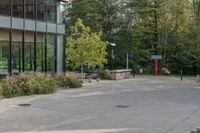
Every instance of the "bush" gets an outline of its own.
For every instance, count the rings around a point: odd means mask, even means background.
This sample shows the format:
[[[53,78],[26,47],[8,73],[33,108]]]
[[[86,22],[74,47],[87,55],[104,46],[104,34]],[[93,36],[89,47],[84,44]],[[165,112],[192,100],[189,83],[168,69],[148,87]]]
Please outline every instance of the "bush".
[[[1,81],[0,86],[0,96],[2,93],[4,97],[9,98],[13,97],[30,95],[39,94],[48,94],[54,92],[56,87],[64,87],[77,88],[82,87],[82,85],[80,81],[72,74],[64,74],[56,75],[55,77],[47,76],[43,74],[39,73],[37,74],[29,73],[27,74],[22,74],[12,77],[7,77]]]
[[[3,96],[3,88],[1,84],[0,85],[0,97]]]
[[[9,97],[15,97],[21,95],[22,91],[20,90],[22,89],[17,87],[15,78],[11,77],[12,78],[7,78],[3,79],[1,85],[2,83],[3,91],[3,95],[8,98]]]
[[[53,79],[53,78],[46,76],[42,74],[20,74],[20,75],[13,77],[10,78],[8,77],[2,80],[2,84],[1,82],[3,89],[3,95],[8,98],[12,97],[21,96],[29,95],[40,94],[46,94],[51,93],[55,91],[56,85]]]
[[[110,81],[111,77],[111,73],[108,71],[103,70],[99,72],[97,77],[101,79],[105,79],[108,80],[109,79]]]
[[[78,88],[82,87],[82,85],[81,81],[76,78],[75,75],[71,74],[68,74],[67,76],[69,79],[69,87],[72,88]]]
[[[81,81],[77,79],[75,75],[71,73],[69,74],[59,74],[54,77],[54,79],[58,87],[73,88],[78,88],[82,87]]]

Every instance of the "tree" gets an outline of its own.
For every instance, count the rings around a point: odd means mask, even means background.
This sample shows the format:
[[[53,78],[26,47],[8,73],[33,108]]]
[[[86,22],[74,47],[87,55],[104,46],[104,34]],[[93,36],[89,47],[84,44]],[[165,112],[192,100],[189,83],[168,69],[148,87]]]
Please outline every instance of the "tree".
[[[155,49],[159,49],[160,55],[161,53],[164,59],[160,61],[161,67],[165,67],[171,69],[171,72],[178,73],[173,69],[181,64],[185,66],[185,70],[199,69],[196,67],[200,67],[200,53],[199,55],[200,48],[199,44],[200,40],[199,38],[200,20],[200,0],[72,0],[72,6],[69,11],[69,21],[68,28],[76,22],[77,18],[81,18],[83,20],[83,24],[90,27],[92,32],[98,32],[102,31],[102,36],[103,40],[117,44],[115,48],[115,68],[124,68],[125,64],[125,54],[130,52],[130,65],[133,64],[138,67],[148,67],[152,70],[153,63],[149,55],[153,54]],[[109,53],[107,57],[109,59]]]
[[[70,26],[74,25],[78,18],[79,18],[83,21],[84,25],[89,26],[93,32],[98,32],[102,30],[102,22],[101,24],[102,17],[100,13],[101,11],[101,3],[97,0],[73,0],[71,4],[71,7],[67,10],[69,10],[69,16],[68,14],[69,19],[68,21],[70,25]]]
[[[67,51],[66,49],[67,57],[67,62],[71,67],[76,68],[81,67],[81,71],[83,76],[83,67],[92,68],[98,67],[103,68],[103,65],[108,61],[106,60],[107,52],[106,53],[107,44],[109,43],[102,41],[102,34],[103,33],[99,32],[94,33],[93,31],[92,33],[90,28],[85,26],[82,21],[81,19],[77,19],[77,21],[74,26],[71,27],[71,34],[67,39]]]
[[[69,16],[68,25],[74,25],[78,17],[79,18],[83,20],[84,25],[89,26],[93,32],[98,32],[102,31],[104,40],[112,42],[113,40],[113,34],[118,30],[121,25],[119,15],[120,11],[122,7],[120,5],[118,0],[73,0],[71,8],[69,8],[69,13],[68,18]]]
[[[162,0],[131,0],[129,4],[128,4],[130,9],[131,8],[136,11],[132,14],[135,16],[137,16],[133,25],[136,30],[139,31],[140,36],[142,39],[140,40],[142,44],[143,45],[147,45],[143,47],[150,48],[156,48],[159,44],[159,26],[160,10],[162,2]]]

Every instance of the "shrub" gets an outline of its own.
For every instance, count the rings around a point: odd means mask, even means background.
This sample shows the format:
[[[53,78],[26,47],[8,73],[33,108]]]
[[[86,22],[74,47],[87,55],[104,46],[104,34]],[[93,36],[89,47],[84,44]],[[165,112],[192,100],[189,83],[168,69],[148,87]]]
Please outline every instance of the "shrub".
[[[53,78],[46,76],[42,74],[20,74],[20,75],[13,77],[10,78],[8,77],[2,80],[2,84],[1,82],[3,89],[3,95],[8,98],[12,97],[21,96],[37,94],[46,94],[54,92],[56,87],[55,83],[53,79]]]
[[[0,97],[3,96],[3,88],[1,84],[0,85]]]
[[[107,79],[105,80],[111,79],[111,73],[109,71],[101,70],[103,71],[99,71],[98,76],[98,78],[103,79]]]
[[[69,87],[72,88],[78,88],[82,87],[81,81],[76,78],[75,75],[71,74],[68,74],[67,76],[69,79]]]
[[[40,94],[48,94],[54,92],[56,87],[63,87],[78,88],[82,86],[81,82],[74,76],[76,75],[70,74],[65,75],[63,74],[57,75],[54,77],[49,76],[39,73],[37,74],[30,73],[26,74],[22,74],[12,77],[7,77],[1,81],[0,86],[0,96],[2,93],[4,97],[9,98],[13,97],[29,95]]]
[[[22,93],[21,88],[18,88],[16,83],[16,79],[12,77],[13,78],[7,78],[3,79],[1,85],[2,83],[3,91],[3,95],[8,98],[10,97],[14,97],[22,95]]]
[[[81,81],[77,79],[75,75],[71,73],[67,74],[59,74],[54,77],[56,83],[58,87],[75,88],[79,88],[82,87]]]
[[[68,87],[69,85],[69,78],[64,74],[57,74],[59,75],[55,75],[54,79],[58,87]]]

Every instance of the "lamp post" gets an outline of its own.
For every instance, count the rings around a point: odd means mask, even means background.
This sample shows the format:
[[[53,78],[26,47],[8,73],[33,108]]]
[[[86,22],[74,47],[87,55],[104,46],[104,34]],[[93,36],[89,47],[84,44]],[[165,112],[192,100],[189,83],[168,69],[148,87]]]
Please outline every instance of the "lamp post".
[[[129,69],[129,53],[127,51],[126,60],[126,69]]]
[[[116,47],[116,44],[114,43],[110,43],[111,49],[111,68],[113,71],[114,59],[114,47]]]

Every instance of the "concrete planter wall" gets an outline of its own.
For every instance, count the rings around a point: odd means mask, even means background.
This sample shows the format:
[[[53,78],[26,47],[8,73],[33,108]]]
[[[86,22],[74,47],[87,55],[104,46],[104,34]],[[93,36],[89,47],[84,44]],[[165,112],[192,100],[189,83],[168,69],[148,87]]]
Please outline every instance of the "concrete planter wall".
[[[82,74],[80,73],[74,73],[75,75],[78,79],[82,79]],[[86,76],[86,73],[83,73],[83,77],[85,80]]]
[[[111,73],[111,80],[116,80],[125,79],[129,79],[131,75],[131,69],[125,69],[121,70],[116,70],[110,71]]]

